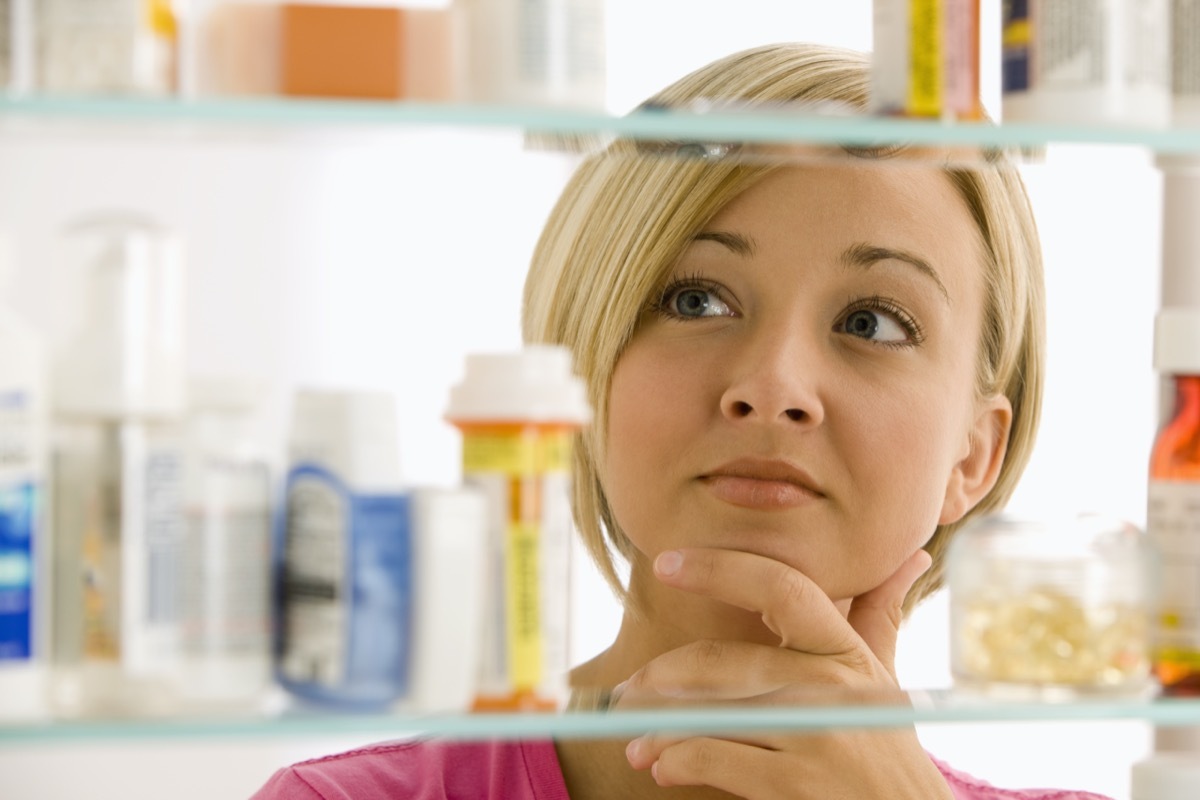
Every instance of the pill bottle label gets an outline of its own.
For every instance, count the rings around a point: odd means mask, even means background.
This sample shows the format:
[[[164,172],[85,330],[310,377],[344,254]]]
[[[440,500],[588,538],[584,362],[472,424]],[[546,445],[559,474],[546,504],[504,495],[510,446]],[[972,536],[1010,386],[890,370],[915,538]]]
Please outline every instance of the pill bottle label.
[[[270,613],[268,600],[270,518],[268,504],[269,478],[264,464],[231,462],[220,459],[197,460],[188,466],[201,472],[202,496],[189,504],[187,516],[188,531],[184,578],[185,650],[196,656],[266,656]]]
[[[279,674],[292,690],[331,702],[377,704],[394,700],[407,690],[411,633],[412,557],[407,497],[399,494],[353,494],[335,475],[319,466],[302,465],[292,469],[286,491],[281,590]]]
[[[486,589],[488,615],[484,624],[477,707],[551,707],[557,702],[568,661],[569,550],[572,533],[569,499],[572,431],[564,427],[515,426],[472,427],[463,438],[463,481],[486,494],[489,509]]]
[[[348,498],[317,470],[294,472],[287,488],[281,595],[281,674],[290,680],[336,686],[343,683],[346,645],[346,606],[342,599],[345,593]]]

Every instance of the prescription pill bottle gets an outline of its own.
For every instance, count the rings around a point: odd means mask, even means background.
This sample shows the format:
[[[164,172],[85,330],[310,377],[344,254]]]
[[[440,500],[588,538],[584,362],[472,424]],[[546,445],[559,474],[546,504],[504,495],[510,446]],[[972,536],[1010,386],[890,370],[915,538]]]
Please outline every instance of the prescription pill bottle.
[[[473,710],[553,710],[564,704],[568,666],[570,542],[573,534],[570,497],[574,437],[591,420],[584,383],[572,374],[569,354],[564,348],[538,345],[514,353],[468,354],[462,381],[452,388],[446,416],[461,432],[463,483],[479,488],[487,496],[488,514],[483,594],[484,614]]]
[[[871,72],[871,104],[875,113],[954,120],[979,120],[983,115],[980,92],[980,0],[873,0],[873,23],[874,43]]]
[[[1055,520],[1025,520],[999,516],[983,519],[963,529],[951,545],[946,568],[950,594],[952,674],[958,687],[991,695],[1046,699],[1145,694],[1154,689],[1151,667],[1151,633],[1158,559],[1149,538],[1132,524],[1090,515]]]

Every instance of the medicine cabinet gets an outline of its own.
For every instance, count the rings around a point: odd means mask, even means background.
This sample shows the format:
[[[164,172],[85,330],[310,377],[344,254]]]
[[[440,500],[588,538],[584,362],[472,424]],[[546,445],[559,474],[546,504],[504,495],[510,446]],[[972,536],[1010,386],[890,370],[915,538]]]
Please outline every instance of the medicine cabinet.
[[[314,304],[280,330],[263,330],[243,345],[252,355],[268,353],[274,338],[301,337],[312,361],[355,360],[331,373],[358,376],[404,364],[397,386],[413,379],[448,387],[458,366],[395,356],[402,345],[418,351],[423,336],[445,336],[466,349],[517,343],[516,312],[523,251],[554,198],[549,192],[537,208],[504,208],[502,182],[518,179],[502,162],[518,156],[550,182],[565,176],[576,154],[612,137],[709,142],[765,142],[869,145],[892,141],[934,145],[972,145],[1018,150],[1034,169],[1061,145],[1085,160],[1094,146],[1150,161],[1158,154],[1200,155],[1200,130],[1095,128],[1083,126],[1023,124],[991,126],[876,118],[735,111],[646,111],[625,115],[552,108],[443,104],[299,100],[57,98],[0,98],[0,165],[7,142],[36,147],[46,153],[84,131],[124,152],[146,143],[227,142],[232,164],[271,161],[276,145],[296,156],[275,161],[271,178],[286,185],[290,168],[327,141],[362,142],[360,169],[397,135],[417,154],[434,140],[471,149],[470,168],[444,162],[419,177],[387,171],[378,196],[360,198],[366,225],[389,225],[400,215],[461,215],[472,236],[501,236],[505,214],[530,216],[530,230],[496,251],[509,277],[497,276],[500,264],[448,263],[375,263],[350,239],[333,244],[323,256],[346,276],[334,287],[324,286],[322,277],[274,269],[267,278],[256,272],[256,254],[210,248],[210,257],[238,261],[244,284],[206,283],[207,324],[219,324],[224,315],[250,321],[285,281],[308,281],[307,291],[330,305],[367,308],[359,327],[336,331],[340,343],[373,334],[372,322],[386,314],[412,317],[400,340],[351,354],[324,348],[314,330],[322,326],[321,308]],[[1029,723],[1137,721],[1162,725],[1200,725],[1200,700],[1093,700],[1064,703],[977,701],[939,689],[913,692],[911,706],[861,705],[779,709],[683,710],[597,714],[419,716],[404,714],[271,713],[140,720],[92,720],[0,725],[0,750],[32,744],[356,737],[363,742],[422,733],[464,738],[626,736],[649,730],[814,729],[948,723]],[[1118,281],[1138,292],[1153,292],[1157,260],[1151,253],[1119,275],[1095,274],[1087,264],[1047,262],[1047,270],[1075,269],[1076,302],[1087,305],[1097,282]],[[405,295],[403,269],[442,271],[445,279],[435,297]],[[1130,376],[1104,374],[1102,353],[1088,352],[1079,363],[1096,374],[1099,393],[1108,381],[1153,381],[1147,345],[1143,373]],[[451,476],[456,456],[448,429],[430,441],[437,456],[421,467],[439,476]],[[507,310],[503,328],[473,329],[462,321],[486,307],[489,295]],[[1120,309],[1096,308],[1098,330],[1084,342],[1122,332]],[[1151,433],[1155,408],[1130,409],[1134,438]],[[54,191],[68,191],[75,163],[64,159],[53,182]],[[471,184],[489,185],[490,210],[470,204]],[[314,225],[322,224],[320,198],[303,198],[306,212]],[[424,401],[422,421],[437,418],[442,396],[434,394]],[[1079,187],[1079,192],[1122,192],[1105,182],[1101,163],[1093,187]],[[210,351],[210,359],[252,360],[228,346]],[[1137,343],[1149,342],[1148,319],[1128,324]],[[214,180],[207,189],[227,193],[237,180]],[[256,187],[247,187],[236,208],[252,205]],[[440,169],[453,191],[429,185]],[[221,223],[253,227],[255,219],[242,218]],[[291,243],[261,243],[287,252]],[[70,313],[47,305],[38,307],[47,313]],[[205,184],[190,184],[186,191],[205,191]],[[20,186],[27,189],[35,183],[27,174]],[[1043,227],[1050,216],[1035,208]],[[380,197],[397,205],[381,208]],[[272,253],[280,265],[288,256]]]
[[[213,137],[371,136],[388,129],[465,132],[479,136],[507,136],[510,144],[524,135],[528,148],[570,161],[578,152],[616,135],[648,140],[732,141],[864,145],[893,141],[923,145],[975,145],[1020,151],[1033,164],[1049,145],[1117,145],[1153,153],[1200,154],[1200,131],[1115,129],[1028,124],[992,126],[864,117],[722,111],[641,111],[624,116],[546,108],[334,101],[255,100],[56,99],[32,97],[0,100],[0,137],[52,136],[79,125],[105,136],[200,140]],[[62,739],[328,734],[343,732],[388,736],[419,732],[465,737],[574,736],[622,735],[665,725],[686,730],[748,727],[810,729],[846,726],[884,726],[928,722],[1140,719],[1163,725],[1200,724],[1200,701],[1101,700],[1063,704],[970,701],[941,690],[914,693],[912,707],[860,706],[728,711],[666,711],[607,714],[414,716],[283,713],[278,715],[193,718],[160,721],[56,722],[52,724],[0,726],[0,744]],[[445,314],[452,327],[453,306]]]

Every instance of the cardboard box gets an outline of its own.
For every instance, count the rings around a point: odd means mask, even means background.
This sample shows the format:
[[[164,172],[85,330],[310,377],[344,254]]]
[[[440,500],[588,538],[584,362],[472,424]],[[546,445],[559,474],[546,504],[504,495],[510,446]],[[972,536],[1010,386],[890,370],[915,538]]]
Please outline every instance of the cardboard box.
[[[400,8],[285,4],[282,10],[281,87],[284,95],[376,99],[400,98],[404,96],[406,83],[405,37],[406,15]]]

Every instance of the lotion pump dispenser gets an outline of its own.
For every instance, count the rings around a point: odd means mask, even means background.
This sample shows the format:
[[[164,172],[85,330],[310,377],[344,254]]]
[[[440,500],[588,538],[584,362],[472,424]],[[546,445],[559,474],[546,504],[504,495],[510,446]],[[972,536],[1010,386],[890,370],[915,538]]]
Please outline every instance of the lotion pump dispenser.
[[[55,532],[54,703],[60,715],[141,715],[171,712],[175,706],[182,638],[180,589],[184,540],[182,418],[185,408],[183,342],[183,267],[177,240],[167,230],[141,219],[126,216],[91,220],[69,229],[66,237],[78,260],[85,304],[80,325],[55,364],[54,528]]]

